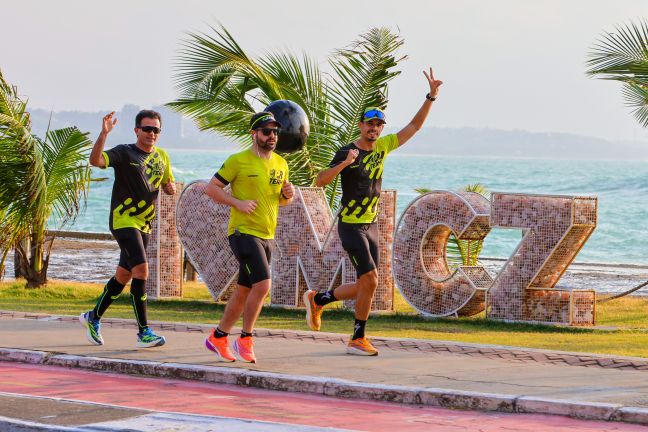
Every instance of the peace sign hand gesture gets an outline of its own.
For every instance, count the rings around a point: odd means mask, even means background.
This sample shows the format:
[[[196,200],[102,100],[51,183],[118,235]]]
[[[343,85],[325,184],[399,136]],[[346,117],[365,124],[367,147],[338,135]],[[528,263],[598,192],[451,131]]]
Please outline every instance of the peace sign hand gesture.
[[[439,91],[439,87],[443,84],[443,82],[434,78],[433,71],[431,67],[429,69],[429,74],[424,71],[423,72],[428,81],[430,88],[429,94],[431,98],[436,98]]]

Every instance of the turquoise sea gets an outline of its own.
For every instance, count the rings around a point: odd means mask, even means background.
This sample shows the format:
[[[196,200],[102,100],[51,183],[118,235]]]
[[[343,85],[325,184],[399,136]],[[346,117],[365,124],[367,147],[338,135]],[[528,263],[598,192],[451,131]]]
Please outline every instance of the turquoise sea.
[[[579,255],[576,261],[587,262],[648,264],[648,161],[595,160],[505,159],[402,154],[395,152],[387,157],[382,188],[398,190],[398,216],[417,195],[413,188],[456,190],[470,183],[481,183],[491,191],[557,194],[594,196],[599,198],[599,225]],[[90,191],[87,207],[74,224],[63,228],[74,231],[107,232],[109,202],[112,186],[112,169],[94,171],[95,177],[110,177],[108,181],[93,184]],[[169,149],[176,180],[185,182],[210,178],[230,153],[226,152]],[[486,239],[482,256],[507,258],[519,241],[521,233],[516,230],[493,230]]]

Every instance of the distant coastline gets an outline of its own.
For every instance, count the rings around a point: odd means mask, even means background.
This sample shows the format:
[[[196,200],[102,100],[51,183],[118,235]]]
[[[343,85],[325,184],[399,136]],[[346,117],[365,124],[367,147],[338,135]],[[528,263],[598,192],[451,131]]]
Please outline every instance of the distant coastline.
[[[531,158],[588,160],[599,159],[634,160],[648,159],[648,132],[644,141],[608,140],[576,134],[464,127],[460,128],[450,128],[429,126],[424,128],[405,146],[398,152],[402,154],[421,154],[439,156],[501,157],[527,159]],[[240,148],[235,142],[214,133],[199,131],[192,121],[181,116],[163,106],[156,106],[163,116],[163,133],[160,139],[160,146],[171,149],[196,150],[235,151]],[[42,135],[51,120],[51,127],[56,128],[74,125],[86,132],[93,138],[99,133],[99,120],[104,113],[71,111],[52,112],[35,108],[31,113],[34,130]],[[132,125],[125,121],[119,122],[111,135],[108,146],[132,142],[133,138]],[[133,105],[126,105],[116,114],[119,119],[129,119],[134,117],[140,107]],[[387,128],[385,133],[397,132]]]

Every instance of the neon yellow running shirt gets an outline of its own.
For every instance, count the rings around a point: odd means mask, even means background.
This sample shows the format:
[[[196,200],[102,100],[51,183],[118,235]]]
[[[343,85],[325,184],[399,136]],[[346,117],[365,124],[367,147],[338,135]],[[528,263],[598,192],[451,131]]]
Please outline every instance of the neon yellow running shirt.
[[[257,204],[256,209],[250,214],[241,213],[235,207],[231,207],[228,229],[228,235],[232,235],[237,228],[239,232],[265,239],[270,239],[274,238],[277,221],[278,209],[282,186],[284,182],[288,181],[289,173],[286,161],[279,155],[273,152],[269,160],[258,157],[252,150],[248,149],[230,156],[214,176],[225,185],[230,184],[232,196],[240,200],[254,200]]]
[[[398,147],[398,139],[394,133],[377,139],[373,151],[362,150],[352,143],[340,148],[328,166],[334,167],[346,159],[349,150],[355,149],[360,152],[354,163],[346,167],[340,172],[342,193],[339,216],[342,222],[361,224],[374,222],[377,216],[381,190],[383,169],[386,155]]]
[[[155,146],[151,153],[147,153],[140,149],[134,144],[119,145],[103,152],[107,167],[112,167],[115,173],[115,177],[111,199],[111,213],[109,225],[111,230],[123,228],[135,228],[145,233],[151,233],[151,224],[156,212],[155,207],[160,185],[174,180],[168,155],[163,149]]]

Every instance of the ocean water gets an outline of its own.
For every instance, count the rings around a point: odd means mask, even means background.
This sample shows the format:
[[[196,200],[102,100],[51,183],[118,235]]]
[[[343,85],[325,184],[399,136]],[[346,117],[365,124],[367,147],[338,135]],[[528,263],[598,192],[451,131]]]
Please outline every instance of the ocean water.
[[[594,196],[598,198],[598,227],[575,260],[583,262],[648,264],[648,161],[597,160],[505,159],[402,154],[397,151],[388,156],[385,166],[383,188],[398,190],[398,217],[418,193],[413,189],[422,187],[439,190],[458,190],[469,184],[481,182],[489,191]],[[92,184],[86,208],[74,223],[63,228],[74,231],[107,232],[110,194],[112,189],[112,169],[95,169],[94,177],[109,177],[107,181]],[[210,178],[230,153],[226,152],[169,149],[176,180],[185,182]],[[484,242],[483,256],[507,258],[521,239],[520,230],[494,229]]]

